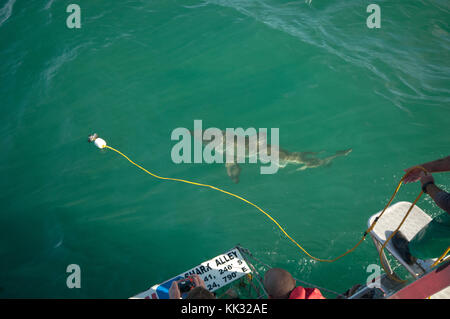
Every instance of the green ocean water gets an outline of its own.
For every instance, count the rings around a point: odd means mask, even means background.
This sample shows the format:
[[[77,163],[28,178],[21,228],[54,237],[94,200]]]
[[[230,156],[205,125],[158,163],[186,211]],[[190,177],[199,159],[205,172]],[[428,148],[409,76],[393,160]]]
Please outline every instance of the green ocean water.
[[[295,277],[341,293],[356,283],[366,282],[368,265],[379,261],[371,240],[366,240],[355,252],[332,264],[314,262],[297,249],[265,216],[249,205],[212,190],[151,178],[111,151],[100,150],[87,143],[87,136],[94,132],[153,173],[211,184],[245,197],[271,213],[289,233],[315,257],[334,258],[353,246],[360,238],[370,216],[384,207],[407,167],[450,155],[450,6],[448,1],[375,1],[381,8],[381,29],[368,29],[366,8],[372,1],[278,1],[274,0],[146,1],[77,1],[81,9],[81,29],[68,29],[66,7],[75,1],[40,1],[0,0],[0,198],[0,298],[128,298],[221,253],[239,243],[269,265],[288,269]],[[338,158],[329,166],[298,171],[289,165],[273,175],[261,175],[257,164],[243,164],[239,184],[234,184],[227,176],[223,164],[173,164],[171,133],[177,127],[192,128],[194,119],[201,119],[205,128],[280,128],[280,147],[292,151],[323,151],[323,156],[347,148],[354,149],[348,156]],[[66,266],[77,263],[81,269],[81,289],[66,288]],[[405,185],[396,200],[413,201],[420,190],[419,184]],[[433,217],[442,211],[425,195],[418,204]],[[435,174],[436,183],[449,191],[450,174]]]

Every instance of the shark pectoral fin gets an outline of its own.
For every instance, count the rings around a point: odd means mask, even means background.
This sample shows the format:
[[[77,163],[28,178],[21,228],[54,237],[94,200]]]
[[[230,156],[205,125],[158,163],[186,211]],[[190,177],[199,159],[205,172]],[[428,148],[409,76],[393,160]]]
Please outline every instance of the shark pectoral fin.
[[[239,181],[239,180],[241,169],[239,165],[237,163],[233,162],[234,163],[227,163],[225,164],[227,172],[227,175],[231,178],[234,183],[238,183]]]
[[[296,171],[302,171],[307,169],[308,167],[309,166],[305,165],[301,167],[296,169]]]
[[[281,168],[285,168],[286,167],[288,163],[285,161],[281,162],[278,162],[278,167]]]

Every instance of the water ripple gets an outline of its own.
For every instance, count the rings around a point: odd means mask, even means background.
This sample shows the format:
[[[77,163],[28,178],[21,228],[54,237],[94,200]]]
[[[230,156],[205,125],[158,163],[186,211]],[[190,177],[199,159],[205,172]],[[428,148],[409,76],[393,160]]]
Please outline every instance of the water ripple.
[[[12,13],[13,7],[16,0],[9,0],[0,10],[0,27],[8,20]]]
[[[272,28],[286,33],[306,43],[320,48],[338,57],[351,64],[368,70],[382,86],[387,87],[386,92],[376,92],[406,112],[409,100],[415,100],[435,102],[439,99],[441,103],[448,103],[448,96],[436,97],[435,92],[447,93],[447,87],[450,71],[447,49],[450,39],[444,27],[449,27],[445,19],[448,12],[448,3],[423,1],[413,4],[389,4],[389,11],[398,10],[400,16],[396,21],[382,15],[382,28],[378,30],[370,30],[365,26],[366,18],[365,5],[361,1],[320,4],[321,8],[314,8],[314,2],[308,6],[298,3],[296,8],[265,0],[242,1],[238,0],[208,0],[209,4],[232,8],[244,15],[252,18]],[[409,31],[410,24],[416,23],[421,19],[428,19],[430,28],[421,28],[420,34],[414,34]],[[417,6],[424,6],[420,17],[410,18],[410,13],[418,9]]]

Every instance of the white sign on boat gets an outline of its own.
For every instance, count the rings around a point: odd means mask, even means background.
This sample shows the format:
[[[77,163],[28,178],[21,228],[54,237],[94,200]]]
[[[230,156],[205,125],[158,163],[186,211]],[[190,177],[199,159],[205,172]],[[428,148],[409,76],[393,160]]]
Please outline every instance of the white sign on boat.
[[[183,279],[195,274],[200,276],[204,281],[207,289],[212,292],[238,279],[251,272],[250,268],[242,256],[238,248],[234,248],[226,252],[209,260],[208,260],[193,268],[160,284],[152,286],[151,288],[131,298],[134,299],[169,299],[169,290],[173,281]]]

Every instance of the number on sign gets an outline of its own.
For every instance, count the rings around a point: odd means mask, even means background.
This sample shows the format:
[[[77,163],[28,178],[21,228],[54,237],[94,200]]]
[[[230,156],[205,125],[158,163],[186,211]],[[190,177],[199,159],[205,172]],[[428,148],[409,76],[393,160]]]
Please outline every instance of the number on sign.
[[[214,288],[219,288],[220,286],[214,282],[212,284],[208,284],[207,287],[209,291],[210,289],[210,291]]]
[[[237,274],[236,276],[236,272],[232,272],[234,273],[231,273],[221,278],[225,281],[224,282],[230,281],[234,278],[236,278]]]
[[[223,268],[225,269],[219,269],[219,274],[221,275],[228,271],[232,269],[232,266],[230,265],[227,266]]]

